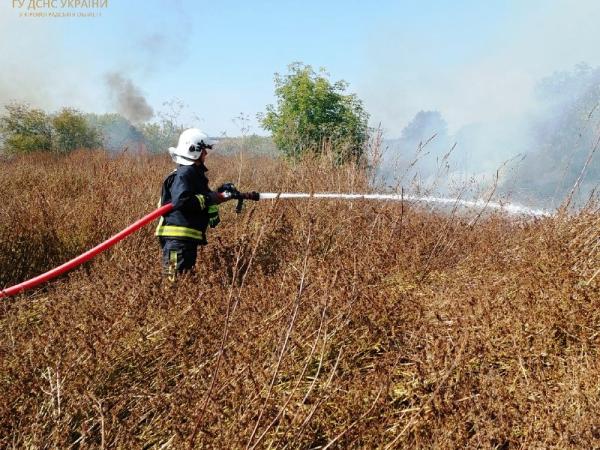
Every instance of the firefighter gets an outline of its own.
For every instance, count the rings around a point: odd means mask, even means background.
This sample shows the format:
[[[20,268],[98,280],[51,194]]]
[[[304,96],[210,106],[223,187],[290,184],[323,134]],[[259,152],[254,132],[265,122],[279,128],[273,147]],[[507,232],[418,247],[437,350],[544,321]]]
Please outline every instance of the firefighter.
[[[207,245],[206,232],[208,227],[216,227],[220,221],[219,216],[219,204],[236,198],[259,197],[257,193],[247,194],[240,194],[232,183],[227,183],[215,192],[210,189],[206,175],[207,169],[204,163],[208,151],[215,143],[200,129],[192,128],[182,132],[176,148],[169,148],[169,154],[178,167],[163,181],[160,205],[171,202],[174,210],[161,217],[155,234],[159,239],[165,273],[170,280],[174,281],[178,273],[192,270],[196,262],[198,245]]]

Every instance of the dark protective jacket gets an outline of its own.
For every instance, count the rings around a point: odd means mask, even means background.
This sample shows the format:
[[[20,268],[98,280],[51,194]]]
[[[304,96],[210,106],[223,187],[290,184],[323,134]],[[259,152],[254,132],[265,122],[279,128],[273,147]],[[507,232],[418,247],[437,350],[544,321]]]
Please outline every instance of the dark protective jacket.
[[[163,183],[161,195],[160,206],[169,203],[173,203],[173,210],[161,217],[155,235],[161,237],[196,241],[202,245],[206,244],[206,231],[210,221],[212,227],[216,216],[218,221],[218,207],[215,203],[215,197],[208,184],[208,180],[205,173],[208,169],[203,165],[178,165],[176,170],[167,176]]]

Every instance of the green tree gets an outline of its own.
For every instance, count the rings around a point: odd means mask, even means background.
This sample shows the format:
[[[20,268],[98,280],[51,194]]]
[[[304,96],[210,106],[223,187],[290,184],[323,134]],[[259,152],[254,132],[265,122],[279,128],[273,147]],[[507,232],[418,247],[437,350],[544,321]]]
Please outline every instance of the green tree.
[[[286,156],[295,158],[309,151],[320,152],[325,144],[330,144],[337,157],[337,162],[359,161],[364,151],[365,144],[369,135],[368,114],[355,94],[345,94],[348,84],[343,80],[331,83],[323,69],[317,75],[311,66],[293,62],[288,68],[289,72],[285,77],[275,73],[275,93],[278,99],[276,106],[268,105],[264,114],[258,115],[262,127],[272,133],[275,144]]]
[[[33,108],[26,104],[12,103],[5,106],[6,114],[0,117],[0,132],[2,136],[4,152],[8,154],[19,154],[30,153],[36,151],[52,151],[52,126],[48,115],[42,110]]]
[[[40,109],[33,108],[26,104],[12,103],[5,106],[6,114],[0,117],[0,133],[2,137],[2,146],[4,153],[14,155],[42,151],[61,153],[66,153],[78,148],[92,148],[99,147],[101,143],[98,132],[88,122],[83,114],[77,110],[70,108],[64,108],[56,114],[50,115]]]
[[[180,134],[184,129],[188,127],[179,122],[184,111],[188,106],[181,100],[177,98],[172,99],[162,103],[163,109],[156,115],[161,119],[156,122],[141,124],[140,129],[144,138],[145,143],[149,151],[156,153],[164,153],[168,147],[176,145]]]
[[[94,127],[90,125],[83,114],[78,110],[70,108],[64,108],[53,116],[51,122],[54,130],[52,147],[55,152],[67,153],[78,148],[97,148],[102,145],[99,133]]]
[[[171,122],[163,120],[157,123],[146,123],[141,125],[140,128],[145,143],[149,151],[155,153],[164,153],[167,148],[176,144],[179,136],[184,128],[181,126],[175,125]]]

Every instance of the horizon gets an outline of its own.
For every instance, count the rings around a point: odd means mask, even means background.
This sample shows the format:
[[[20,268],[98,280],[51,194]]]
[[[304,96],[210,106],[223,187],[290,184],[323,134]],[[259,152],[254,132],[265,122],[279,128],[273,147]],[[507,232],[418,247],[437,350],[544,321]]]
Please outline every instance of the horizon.
[[[578,2],[576,9],[568,1],[488,2],[463,1],[460,8],[453,2],[440,0],[427,5],[387,1],[379,2],[376,8],[364,9],[356,2],[333,1],[323,5],[311,0],[300,5],[292,3],[255,2],[251,5],[235,1],[195,4],[191,1],[107,2],[107,8],[89,10],[102,14],[98,17],[20,17],[27,9],[12,1],[3,3],[0,18],[2,42],[0,46],[6,69],[0,76],[0,102],[24,101],[51,111],[67,105],[93,113],[120,112],[110,86],[115,77],[122,77],[122,85],[129,83],[152,111],[143,118],[153,121],[167,100],[180,99],[187,105],[183,120],[214,135],[234,135],[240,130],[233,120],[242,113],[250,118],[251,131],[260,135],[268,134],[257,125],[256,114],[275,101],[273,81],[274,72],[284,73],[291,62],[300,61],[317,69],[324,66],[333,81],[343,79],[349,82],[349,92],[356,93],[370,114],[372,127],[381,124],[387,138],[399,138],[403,129],[419,111],[439,111],[447,121],[451,134],[472,123],[509,120],[527,113],[535,106],[532,97],[536,83],[558,71],[568,71],[583,61],[593,67],[600,65],[600,55],[593,49],[600,34],[592,19],[600,14],[600,4],[592,1]],[[200,23],[192,25],[196,14]]]
[[[347,93],[356,94],[370,115],[369,126],[380,129],[385,140],[383,170],[396,177],[395,164],[418,153],[422,142],[430,142],[415,169],[424,180],[439,172],[440,162],[448,163],[447,186],[456,180],[489,179],[502,167],[507,177],[520,177],[524,195],[555,196],[570,180],[558,172],[579,173],[600,125],[600,94],[595,93],[600,82],[600,55],[594,47],[600,35],[594,19],[600,15],[600,3],[589,0],[573,3],[565,0],[520,2],[515,0],[486,2],[436,0],[426,5],[386,0],[367,10],[356,1],[286,3],[225,1],[216,4],[186,0],[114,1],[12,0],[0,6],[0,47],[5,69],[0,75],[0,106],[14,99],[51,112],[68,106],[90,114],[119,113],[133,123],[153,122],[177,113],[177,102],[184,105],[176,120],[181,125],[200,128],[211,136],[270,135],[257,124],[257,114],[276,102],[273,79],[275,73],[285,74],[290,63],[301,62],[317,70],[324,67],[332,82],[344,79],[348,84]],[[596,164],[585,181],[582,196],[594,189]],[[447,152],[453,153],[449,162],[443,158]],[[550,158],[542,167],[539,159]],[[65,12],[72,17],[55,17]],[[541,173],[528,180],[541,167]]]

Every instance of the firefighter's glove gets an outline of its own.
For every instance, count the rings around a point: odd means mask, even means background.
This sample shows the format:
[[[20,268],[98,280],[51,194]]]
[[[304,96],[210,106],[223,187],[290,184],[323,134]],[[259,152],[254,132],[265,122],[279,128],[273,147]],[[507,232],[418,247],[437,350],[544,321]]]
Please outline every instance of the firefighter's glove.
[[[233,183],[226,183],[222,185],[218,188],[218,192],[222,194],[224,198],[229,199],[239,199],[241,195]]]
[[[209,224],[211,228],[215,228],[220,222],[219,212],[219,208],[218,205],[214,204],[215,205],[210,205],[208,208],[208,218]]]

